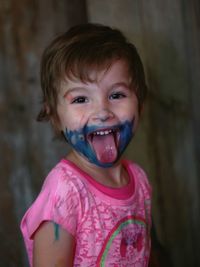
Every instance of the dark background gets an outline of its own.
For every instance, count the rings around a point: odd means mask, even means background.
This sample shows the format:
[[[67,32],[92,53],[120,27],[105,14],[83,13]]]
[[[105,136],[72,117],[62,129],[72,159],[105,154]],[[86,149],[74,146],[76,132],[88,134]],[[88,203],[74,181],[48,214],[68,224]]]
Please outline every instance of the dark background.
[[[153,219],[158,240],[164,251],[174,267],[200,266],[200,152],[200,74],[200,2],[196,0],[150,0],[74,0],[0,0],[0,180],[0,267],[27,267],[27,260],[19,225],[22,216],[39,191],[43,180],[48,172],[54,165],[68,150],[67,145],[53,138],[53,134],[50,126],[46,124],[39,124],[35,120],[41,101],[39,78],[39,67],[41,55],[44,48],[55,35],[67,30],[70,26],[87,21],[104,23],[121,29],[136,45],[143,60],[150,90],[139,130],[128,150],[127,156],[141,164],[148,174],[153,188]]]

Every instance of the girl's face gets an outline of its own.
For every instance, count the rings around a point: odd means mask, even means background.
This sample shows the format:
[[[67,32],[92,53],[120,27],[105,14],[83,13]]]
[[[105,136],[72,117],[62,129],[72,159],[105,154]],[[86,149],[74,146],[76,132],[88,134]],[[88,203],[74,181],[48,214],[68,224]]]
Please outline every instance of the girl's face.
[[[138,101],[133,89],[130,86],[130,78],[127,65],[124,61],[118,60],[113,63],[107,71],[92,72],[91,77],[94,82],[82,82],[76,79],[63,81],[58,96],[58,105],[57,109],[60,122],[60,127],[69,143],[76,152],[81,161],[86,159],[97,166],[105,167],[109,167],[116,163],[130,141],[136,128],[138,121]]]

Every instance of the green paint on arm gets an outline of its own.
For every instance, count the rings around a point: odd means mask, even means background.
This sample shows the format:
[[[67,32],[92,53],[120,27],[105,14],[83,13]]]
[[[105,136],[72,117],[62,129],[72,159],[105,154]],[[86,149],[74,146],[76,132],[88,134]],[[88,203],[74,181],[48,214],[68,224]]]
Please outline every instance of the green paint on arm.
[[[59,229],[60,228],[59,224],[55,223],[54,224],[54,231],[55,241],[58,241],[60,236]]]

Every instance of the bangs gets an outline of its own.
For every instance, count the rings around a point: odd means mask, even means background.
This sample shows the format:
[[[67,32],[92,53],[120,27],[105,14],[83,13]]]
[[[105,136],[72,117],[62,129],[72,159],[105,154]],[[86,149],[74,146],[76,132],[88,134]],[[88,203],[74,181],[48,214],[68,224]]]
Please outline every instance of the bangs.
[[[84,83],[91,82],[96,82],[97,78],[97,74],[102,71],[103,71],[107,72],[115,60],[114,58],[112,61],[106,60],[103,62],[96,62],[82,61],[80,62],[76,60],[70,66],[68,65],[63,68],[62,74],[62,78],[65,79],[75,80],[79,80]]]
[[[105,72],[110,68],[114,61],[121,59],[126,61],[129,66],[128,56],[124,50],[117,46],[115,46],[116,44],[109,42],[105,44],[105,43],[101,45],[100,43],[93,40],[93,45],[86,43],[88,42],[82,43],[74,44],[70,47],[68,47],[67,55],[63,56],[64,61],[60,64],[61,68],[60,75],[61,73],[61,78],[78,79],[82,82],[94,82],[95,80],[94,76],[91,75],[91,73],[103,71],[105,70]]]

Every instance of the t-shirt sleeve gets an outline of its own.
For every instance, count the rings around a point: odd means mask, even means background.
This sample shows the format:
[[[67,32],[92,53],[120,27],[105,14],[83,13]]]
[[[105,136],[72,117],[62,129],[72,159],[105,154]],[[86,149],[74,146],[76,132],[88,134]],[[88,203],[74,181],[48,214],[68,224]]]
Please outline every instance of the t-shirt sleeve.
[[[59,225],[64,229],[74,236],[75,236],[78,220],[80,216],[79,211],[80,207],[79,194],[78,190],[70,177],[65,173],[61,170],[55,168],[48,176],[46,180],[40,193],[35,201],[32,205],[28,210],[22,220],[21,229],[25,239],[31,239],[38,228],[44,221],[50,221],[54,222]]]

